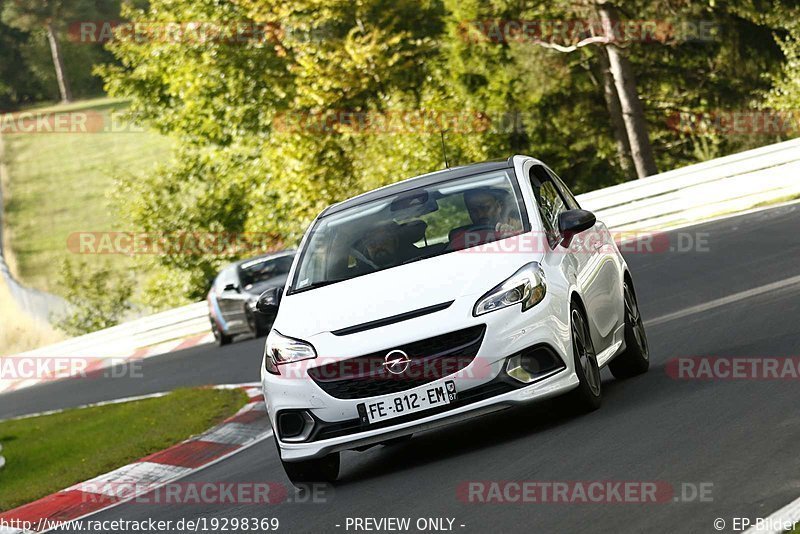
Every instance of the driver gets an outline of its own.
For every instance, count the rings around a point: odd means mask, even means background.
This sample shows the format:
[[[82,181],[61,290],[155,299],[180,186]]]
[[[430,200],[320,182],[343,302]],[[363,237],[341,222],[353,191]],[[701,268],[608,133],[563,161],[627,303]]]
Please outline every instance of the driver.
[[[381,269],[398,265],[412,257],[411,252],[400,239],[400,226],[392,221],[381,223],[371,228],[367,234],[361,239],[359,248],[364,252],[360,259],[375,269]]]
[[[474,228],[480,227],[497,232],[513,232],[519,229],[519,223],[505,215],[506,209],[505,200],[506,196],[505,192],[488,188],[472,189],[464,193],[464,201]]]

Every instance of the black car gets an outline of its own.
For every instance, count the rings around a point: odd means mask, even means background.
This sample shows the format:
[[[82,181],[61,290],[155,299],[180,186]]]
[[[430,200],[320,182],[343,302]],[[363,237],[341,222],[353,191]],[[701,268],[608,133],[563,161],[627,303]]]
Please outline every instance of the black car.
[[[272,318],[256,312],[255,307],[259,296],[265,291],[274,287],[283,287],[294,258],[295,251],[286,251],[237,262],[225,267],[217,276],[208,294],[209,314],[212,333],[220,346],[230,343],[234,335],[252,332],[256,337],[266,335],[271,327]]]

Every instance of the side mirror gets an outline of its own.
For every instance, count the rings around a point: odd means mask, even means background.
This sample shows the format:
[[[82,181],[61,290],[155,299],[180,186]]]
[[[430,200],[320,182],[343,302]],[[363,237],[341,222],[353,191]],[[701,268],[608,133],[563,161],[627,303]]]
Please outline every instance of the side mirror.
[[[572,239],[575,235],[591,228],[596,224],[596,216],[590,211],[579,209],[573,209],[561,213],[558,218],[559,230],[563,238],[562,245],[566,247],[570,245]]]
[[[234,291],[239,292],[239,286],[234,283],[227,283],[223,289],[223,291]]]
[[[275,287],[267,290],[261,294],[256,304],[256,310],[261,313],[267,315],[275,316],[278,311],[279,305],[283,292],[283,287]]]

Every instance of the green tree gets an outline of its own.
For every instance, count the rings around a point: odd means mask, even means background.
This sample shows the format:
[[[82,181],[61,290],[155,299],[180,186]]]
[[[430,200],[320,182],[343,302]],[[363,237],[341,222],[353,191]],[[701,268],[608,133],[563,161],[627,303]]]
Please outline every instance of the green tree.
[[[440,132],[436,126],[413,132],[385,134],[336,121],[342,112],[390,116],[413,112],[512,118],[511,127],[465,130],[444,123],[450,161],[458,164],[526,152],[551,163],[577,192],[625,181],[632,173],[630,131],[620,93],[622,89],[612,73],[614,62],[597,43],[565,53],[539,42],[465,38],[465,22],[488,20],[572,20],[598,17],[596,2],[519,3],[508,0],[424,0],[358,0],[244,0],[234,3],[211,0],[153,0],[147,9],[126,8],[123,15],[133,21],[170,23],[208,20],[218,25],[247,24],[266,28],[266,38],[241,42],[146,39],[135,42],[120,37],[109,47],[119,62],[99,69],[111,94],[132,99],[131,114],[177,139],[175,159],[141,182],[121,177],[119,200],[132,226],[153,231],[244,231],[278,235],[287,246],[297,242],[312,218],[326,206],[362,191],[442,167]],[[709,20],[715,24],[712,38],[625,43],[625,59],[637,82],[636,90],[657,167],[667,169],[746,147],[756,141],[677,131],[668,119],[678,112],[699,113],[754,105],[771,83],[763,74],[778,72],[784,57],[771,35],[781,27],[758,12],[786,13],[781,6],[642,0],[628,0],[617,5],[621,19],[667,20],[673,22]],[[167,254],[142,260],[153,275],[147,292],[153,305],[175,304],[175,298],[194,299],[202,296],[218,267],[233,257]]]
[[[94,61],[107,61],[99,46],[86,43],[65,43],[70,24],[82,21],[112,20],[119,18],[119,0],[100,1],[94,0],[7,0],[0,5],[1,10],[0,17],[5,24],[29,34],[30,38],[26,47],[29,53],[27,59],[29,63],[36,63],[36,45],[40,41],[46,45],[59,96],[62,102],[72,101],[75,90],[73,81],[75,77],[82,79],[90,73]],[[67,65],[68,56],[73,60],[74,66]],[[20,46],[18,51],[25,52]]]
[[[90,269],[85,262],[73,263],[65,259],[62,264],[62,276],[61,285],[66,291],[65,297],[69,305],[68,315],[57,322],[57,327],[72,335],[80,335],[113,326],[119,323],[131,308],[130,300],[133,289],[133,281],[124,274],[113,270],[106,266],[94,269]]]

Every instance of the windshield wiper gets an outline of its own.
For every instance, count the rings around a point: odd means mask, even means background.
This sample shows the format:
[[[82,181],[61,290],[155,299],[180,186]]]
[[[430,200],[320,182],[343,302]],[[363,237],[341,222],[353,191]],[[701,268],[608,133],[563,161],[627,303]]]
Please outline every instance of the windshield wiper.
[[[408,259],[402,262],[401,265],[404,265],[413,262],[433,257],[440,255],[443,251],[436,251],[438,252],[434,252],[427,254],[425,254]]]

